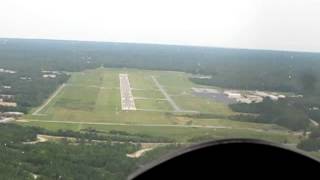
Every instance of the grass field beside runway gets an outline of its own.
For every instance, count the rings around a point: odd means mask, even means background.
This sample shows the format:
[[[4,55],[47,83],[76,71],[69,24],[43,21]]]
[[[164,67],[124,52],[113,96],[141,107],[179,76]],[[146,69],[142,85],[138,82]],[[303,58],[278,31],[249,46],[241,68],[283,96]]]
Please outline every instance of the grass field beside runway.
[[[139,98],[141,97],[153,99],[163,99],[165,98],[162,93],[158,90],[133,90],[132,92],[134,97]]]
[[[244,129],[216,129],[194,128],[170,127],[144,127],[134,126],[136,127],[116,125],[115,126],[99,125],[75,124],[56,123],[38,122],[24,122],[23,124],[29,126],[38,126],[50,129],[55,131],[61,129],[66,130],[70,130],[79,131],[86,128],[93,128],[99,131],[109,132],[110,130],[126,131],[124,132],[143,134],[150,136],[159,137],[167,137],[178,142],[184,142],[201,140],[231,138],[255,138],[260,139],[267,140],[280,143],[296,143],[299,141],[299,137],[291,134],[284,131],[279,133],[280,132],[258,132],[250,130]]]

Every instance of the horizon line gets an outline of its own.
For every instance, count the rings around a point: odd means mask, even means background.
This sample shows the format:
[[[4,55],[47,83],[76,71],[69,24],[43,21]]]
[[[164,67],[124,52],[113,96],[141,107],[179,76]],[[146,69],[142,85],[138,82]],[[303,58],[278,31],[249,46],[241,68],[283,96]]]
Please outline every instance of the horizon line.
[[[42,41],[40,40],[47,41],[58,41],[77,42],[98,43],[113,43],[126,44],[147,45],[171,46],[189,47],[194,48],[208,48],[229,49],[243,50],[264,51],[269,51],[282,52],[303,53],[315,53],[319,55],[320,51],[310,50],[305,50],[285,49],[281,49],[261,48],[251,48],[245,47],[225,46],[216,46],[193,44],[186,44],[172,43],[142,42],[122,41],[116,41],[96,40],[90,40],[70,39],[49,38],[45,38],[19,37],[0,37],[0,39],[6,39],[11,40],[9,39],[24,40],[37,40]]]

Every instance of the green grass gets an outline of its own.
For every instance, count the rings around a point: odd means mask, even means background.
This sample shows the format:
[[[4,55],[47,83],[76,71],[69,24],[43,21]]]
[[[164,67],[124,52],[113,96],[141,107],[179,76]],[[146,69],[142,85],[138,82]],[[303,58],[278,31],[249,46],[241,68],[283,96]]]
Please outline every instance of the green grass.
[[[307,155],[308,153],[308,155],[313,157],[319,160],[320,160],[320,152],[316,152],[315,151],[311,152],[306,152]]]
[[[249,130],[233,129],[214,129],[192,128],[168,127],[141,127],[119,126],[111,126],[97,125],[75,124],[69,124],[61,123],[63,124],[53,123],[31,122],[27,123],[22,123],[28,126],[38,126],[46,128],[52,130],[59,130],[59,129],[79,131],[79,130],[90,127],[98,130],[108,132],[112,130],[127,131],[125,132],[144,134],[157,137],[169,137],[179,142],[188,142],[191,138],[206,136],[211,137],[207,140],[221,139],[228,138],[254,138],[266,140],[275,142],[284,143],[284,142],[291,143],[296,143],[300,140],[295,136],[291,135],[287,133],[263,132],[258,132]]]
[[[153,82],[150,76],[152,75],[147,72],[141,72],[140,70],[138,71],[133,71],[128,73],[129,75],[129,80],[132,88],[136,89],[149,90],[158,90],[156,86]]]
[[[164,99],[165,98],[162,93],[158,90],[133,90],[132,92],[134,97],[140,97],[149,98],[153,98]]]
[[[54,108],[61,109],[59,108],[66,109],[84,111],[88,111],[92,112],[94,109],[99,91],[99,89],[95,88],[86,87],[82,87],[80,92],[78,87],[68,86],[69,87],[65,87],[65,88],[58,100],[54,103]]]
[[[150,109],[162,111],[171,111],[173,110],[167,100],[162,100],[146,99],[137,99],[136,101],[135,99],[136,108],[139,109]]]
[[[194,84],[190,81],[185,73],[177,72],[164,72],[160,74],[158,75],[160,76],[156,76],[160,84],[164,86],[165,87],[185,88],[189,88],[197,85]]]
[[[101,84],[103,81],[104,70],[102,69],[98,69],[96,70],[88,70],[83,72],[73,73],[71,78],[69,81],[70,84],[79,85],[101,85]]]
[[[195,110],[204,113],[209,113],[218,115],[227,116],[233,115],[235,114],[229,107],[224,104],[216,102],[200,97],[198,97],[190,95],[184,95],[180,96],[175,96],[171,98],[183,109],[188,110]]]
[[[191,88],[187,88],[173,87],[166,87],[164,88],[169,95],[174,96],[190,95],[192,94],[192,92]]]

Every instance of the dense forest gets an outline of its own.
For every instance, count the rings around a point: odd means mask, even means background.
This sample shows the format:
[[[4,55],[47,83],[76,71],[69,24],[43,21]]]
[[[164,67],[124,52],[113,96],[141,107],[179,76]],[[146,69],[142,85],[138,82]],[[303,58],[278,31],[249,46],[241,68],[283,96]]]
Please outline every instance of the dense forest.
[[[267,98],[263,102],[255,104],[251,104],[241,103],[229,105],[233,110],[238,112],[249,113],[260,114],[257,116],[252,116],[246,115],[242,116],[238,116],[238,118],[234,118],[235,120],[239,120],[255,122],[264,123],[272,123],[280,125],[288,128],[294,130],[304,130],[308,128],[310,123],[308,114],[309,110],[299,107],[300,105],[297,100],[287,99],[280,99],[279,101],[275,102]]]
[[[23,71],[31,69],[40,69],[64,71],[78,71],[89,68],[95,68],[100,66],[111,67],[125,67],[149,69],[182,71],[189,73],[211,75],[212,79],[203,79],[191,78],[191,80],[197,83],[231,88],[244,89],[255,89],[285,91],[293,91],[297,92],[302,90],[306,79],[312,78],[316,81],[316,87],[320,86],[317,80],[320,76],[320,53],[313,53],[274,51],[218,48],[163,45],[113,43],[91,42],[65,41],[39,40],[0,39],[0,58],[1,66],[19,71]]]
[[[126,179],[127,176],[142,165],[163,155],[179,147],[172,145],[170,146],[157,148],[156,150],[146,153],[142,158],[138,159],[127,158],[126,154],[137,151],[140,147],[131,143],[113,144],[110,140],[105,142],[95,143],[86,139],[92,137],[91,133],[83,134],[77,137],[75,131],[72,136],[78,138],[77,142],[72,142],[67,140],[61,141],[56,141],[33,144],[25,144],[25,142],[35,141],[37,134],[50,133],[49,131],[40,128],[30,127],[24,127],[13,124],[0,124],[0,163],[1,179],[35,179],[36,176],[39,179],[75,179],[79,180],[84,179],[92,179],[96,180],[101,179]],[[66,133],[50,132],[58,136],[62,136]],[[137,134],[132,137],[136,138]],[[131,135],[127,134],[128,138]]]
[[[0,112],[7,111],[18,111],[26,113],[32,107],[39,106],[44,100],[48,98],[49,95],[55,91],[58,86],[67,81],[69,75],[63,74],[59,75],[53,79],[43,78],[40,69],[25,69],[17,71],[15,74],[0,73],[0,94],[9,95],[13,95],[14,98],[11,100],[17,103],[17,107],[0,107]],[[5,86],[11,87],[10,89],[2,88]],[[19,67],[22,68],[24,63]],[[0,65],[1,68],[2,61],[1,61]]]

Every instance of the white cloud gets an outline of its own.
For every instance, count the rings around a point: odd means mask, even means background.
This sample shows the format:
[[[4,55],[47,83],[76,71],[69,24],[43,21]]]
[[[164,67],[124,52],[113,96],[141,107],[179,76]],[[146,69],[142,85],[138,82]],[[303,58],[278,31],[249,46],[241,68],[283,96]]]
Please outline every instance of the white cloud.
[[[306,50],[315,50],[320,51],[319,33],[320,27],[318,20],[320,16],[320,1],[312,0],[196,0],[78,0],[2,0],[0,10],[0,37],[7,37],[67,39],[107,41],[141,42],[156,43],[181,44],[217,46],[252,48]]]

